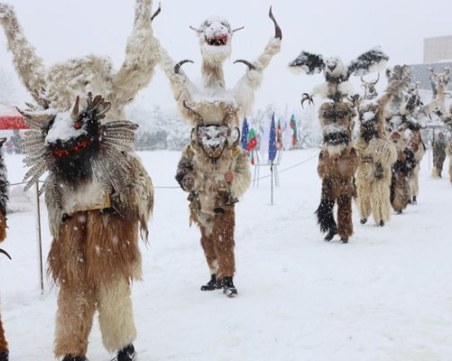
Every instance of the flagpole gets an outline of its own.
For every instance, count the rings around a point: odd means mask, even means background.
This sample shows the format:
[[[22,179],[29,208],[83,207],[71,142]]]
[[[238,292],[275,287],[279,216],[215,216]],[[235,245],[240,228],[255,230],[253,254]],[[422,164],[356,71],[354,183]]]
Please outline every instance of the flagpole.
[[[273,162],[272,160],[270,165],[271,177],[271,205],[275,204],[274,203],[273,190]]]

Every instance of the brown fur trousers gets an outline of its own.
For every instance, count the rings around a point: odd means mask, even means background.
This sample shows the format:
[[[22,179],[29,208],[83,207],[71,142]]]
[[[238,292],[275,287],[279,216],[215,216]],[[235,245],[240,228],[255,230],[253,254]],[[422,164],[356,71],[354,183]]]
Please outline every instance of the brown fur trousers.
[[[358,157],[356,151],[350,146],[341,151],[339,154],[329,155],[326,145],[321,150],[319,157],[318,173],[322,180],[321,202],[316,212],[321,231],[328,233],[324,240],[330,241],[337,233],[343,242],[347,242],[349,237],[353,234],[352,211],[352,197],[354,193],[353,177],[358,165]],[[333,212],[335,204],[337,204],[337,223],[336,223]]]
[[[235,273],[234,237],[235,223],[235,215],[234,206],[229,206],[224,208],[224,213],[220,213],[214,216],[208,216],[202,220],[203,215],[198,212],[192,211],[192,218],[199,227],[201,232],[201,243],[208,266],[210,270],[211,274],[216,274],[217,279],[221,279],[225,277],[233,277]],[[206,228],[206,221],[208,225]]]
[[[122,348],[131,343],[136,337],[130,293],[130,281],[141,277],[141,257],[138,245],[138,220],[129,219],[116,213],[104,214],[97,210],[74,213],[61,224],[57,237],[53,240],[48,258],[49,270],[50,274],[60,287],[58,298],[55,338],[55,357],[67,355],[86,355],[89,335],[95,311],[99,311],[99,323],[105,348],[112,352]]]
[[[409,179],[413,176],[413,171],[416,166],[416,160],[413,151],[409,148],[402,148],[398,147],[398,157],[393,167],[393,171],[390,196],[392,208],[399,214],[406,208],[411,196]]]
[[[368,217],[372,214],[376,224],[382,226],[390,219],[391,204],[390,201],[390,191],[392,175],[392,167],[397,158],[397,149],[388,139],[384,138],[383,139],[375,138],[367,142],[363,138],[359,138],[354,144],[359,156],[359,164],[356,174],[356,186],[357,194],[356,201],[360,214],[361,223],[366,223]]]

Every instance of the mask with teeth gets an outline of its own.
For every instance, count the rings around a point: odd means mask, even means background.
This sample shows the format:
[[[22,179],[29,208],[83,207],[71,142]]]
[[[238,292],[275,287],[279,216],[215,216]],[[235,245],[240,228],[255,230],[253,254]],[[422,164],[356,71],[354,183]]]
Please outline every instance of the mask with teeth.
[[[229,126],[208,125],[210,126],[199,126],[197,129],[197,135],[199,143],[201,147],[208,157],[214,159],[218,159],[222,154],[226,145],[228,139],[229,131]]]

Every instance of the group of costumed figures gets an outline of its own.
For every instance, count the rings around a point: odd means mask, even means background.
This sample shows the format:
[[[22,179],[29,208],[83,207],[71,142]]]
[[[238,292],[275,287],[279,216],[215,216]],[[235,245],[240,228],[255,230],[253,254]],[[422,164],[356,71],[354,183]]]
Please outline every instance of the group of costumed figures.
[[[383,227],[390,219],[391,207],[397,214],[401,214],[408,204],[416,204],[418,195],[420,163],[424,155],[426,148],[421,136],[422,118],[435,115],[442,120],[445,126],[452,126],[452,107],[447,108],[445,100],[449,69],[445,69],[441,74],[431,71],[430,78],[433,89],[433,100],[428,104],[423,104],[419,92],[419,85],[412,83],[411,67],[405,65],[386,70],[387,85],[383,95],[379,96],[375,86],[378,81],[365,81],[362,76],[370,72],[377,72],[385,67],[388,57],[378,48],[374,48],[347,64],[337,57],[324,59],[322,55],[302,51],[300,55],[288,65],[291,69],[308,74],[324,73],[325,83],[315,87],[311,94],[303,93],[301,103],[307,101],[312,104],[315,94],[326,100],[319,106],[319,116],[323,137],[323,143],[319,156],[318,173],[322,181],[320,204],[316,212],[321,231],[326,233],[324,240],[331,241],[337,234],[343,243],[347,243],[353,233],[352,212],[352,200],[354,199],[359,211],[361,224],[365,224],[371,214],[377,226]],[[351,75],[360,76],[365,90],[363,95],[354,94],[349,79]],[[447,148],[443,142],[443,154],[441,160],[434,162],[433,175],[440,175]],[[360,123],[357,137],[353,136],[356,117]],[[452,157],[452,142],[448,142],[447,153]],[[452,184],[452,160],[450,166],[450,178]],[[337,217],[334,216],[335,205],[337,209]]]
[[[230,55],[233,34],[243,28],[233,29],[225,18],[209,17],[197,28],[192,27],[199,39],[202,58],[202,86],[194,85],[180,67],[189,60],[174,62],[152,33],[152,22],[161,9],[152,14],[152,0],[136,0],[133,30],[127,41],[125,58],[119,70],[115,72],[109,58],[90,55],[46,67],[24,35],[13,8],[9,5],[0,3],[0,22],[3,26],[16,70],[34,102],[21,111],[30,129],[25,134],[22,144],[27,171],[25,189],[29,188],[47,174],[40,193],[44,192],[52,240],[48,258],[49,275],[58,286],[58,294],[54,349],[55,356],[65,361],[85,361],[94,314],[97,310],[103,344],[108,351],[116,353],[116,361],[136,360],[136,352],[133,343],[137,334],[132,313],[131,282],[141,278],[141,258],[138,239],[148,240],[148,221],[153,212],[154,194],[152,182],[141,161],[134,151],[135,124],[126,120],[124,109],[151,80],[156,65],[160,64],[168,78],[182,116],[192,126],[190,142],[184,150],[177,168],[176,178],[182,189],[188,193],[190,220],[200,228],[202,246],[211,276],[201,291],[220,290],[230,298],[238,294],[233,281],[235,270],[234,244],[235,204],[250,185],[251,173],[248,155],[240,146],[240,121],[252,108],[255,90],[260,86],[264,70],[280,49],[282,34],[270,8],[269,16],[276,32],[256,61],[236,60],[246,66],[244,75],[233,88],[226,88],[222,65]],[[0,242],[5,238],[7,185],[3,162],[0,163]],[[8,345],[0,322],[0,361],[8,360]]]
[[[245,65],[245,73],[231,89],[226,86],[222,64],[230,56],[232,36],[242,28],[233,29],[227,20],[220,17],[210,17],[194,30],[200,42],[202,84],[198,85],[191,81],[181,67],[190,59],[174,62],[153,34],[152,23],[160,8],[152,14],[152,0],[136,0],[134,26],[127,42],[125,58],[119,70],[115,72],[109,58],[90,55],[46,67],[27,40],[11,6],[0,3],[0,18],[18,75],[34,101],[21,111],[30,129],[25,134],[22,145],[28,170],[25,176],[26,190],[47,174],[40,192],[45,194],[52,240],[48,258],[49,274],[58,286],[58,294],[54,349],[55,356],[65,361],[85,361],[94,313],[98,312],[103,344],[108,351],[116,353],[116,361],[129,361],[137,358],[133,343],[137,335],[132,312],[131,282],[141,278],[141,257],[138,240],[148,238],[148,222],[153,212],[154,194],[152,182],[133,146],[137,125],[126,120],[124,109],[151,80],[155,66],[159,64],[167,76],[181,115],[191,126],[190,143],[184,148],[174,177],[188,195],[190,218],[200,229],[201,241],[210,276],[202,291],[220,290],[230,298],[238,294],[233,279],[236,271],[234,251],[235,205],[250,185],[251,175],[248,154],[240,147],[240,121],[251,111],[255,93],[262,80],[264,70],[280,50],[282,32],[270,9],[269,16],[276,31],[262,52],[254,61],[240,59],[235,62]],[[411,85],[408,67],[398,66],[387,72],[388,87],[379,99],[371,83],[364,97],[353,96],[348,81],[350,75],[363,75],[386,63],[388,58],[380,49],[372,49],[346,66],[338,57],[324,60],[322,56],[303,52],[289,65],[311,74],[323,71],[326,81],[311,94],[304,94],[303,102],[318,94],[328,99],[319,108],[324,140],[319,159],[318,171],[322,181],[321,202],[317,212],[321,230],[327,233],[325,240],[331,240],[337,233],[345,243],[352,234],[352,198],[356,198],[363,224],[372,213],[378,226],[383,226],[388,221],[391,205],[399,214],[410,201],[416,202],[419,163],[425,150],[420,135],[417,114],[428,109],[450,120],[450,111],[444,108],[445,80],[437,80],[435,100],[427,108],[421,104],[416,87]],[[6,169],[0,157],[0,241],[5,240],[7,189]],[[8,361],[8,347],[0,321],[0,361]],[[360,121],[360,135],[352,145],[353,120],[357,114]],[[338,223],[334,219],[333,209],[338,204]],[[410,130],[409,138],[405,137],[406,129]]]

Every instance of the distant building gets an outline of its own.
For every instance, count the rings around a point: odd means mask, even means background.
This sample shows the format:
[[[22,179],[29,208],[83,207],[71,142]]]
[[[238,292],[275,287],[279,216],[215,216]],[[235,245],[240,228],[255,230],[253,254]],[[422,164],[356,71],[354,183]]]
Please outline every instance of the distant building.
[[[423,62],[427,64],[430,63],[447,62],[452,62],[452,35],[448,36],[445,36],[429,38],[424,39],[424,58]]]
[[[440,63],[418,64],[410,65],[413,69],[412,74],[413,78],[413,82],[419,82],[421,90],[426,90],[431,91],[432,89],[429,76],[430,76],[430,69],[432,69],[436,72],[442,72],[445,67],[449,67],[452,71],[452,61],[448,62]],[[449,89],[451,85],[449,82]]]
[[[430,73],[430,69],[432,69],[436,72],[441,72],[446,67],[452,68],[452,35],[448,36],[445,36],[429,38],[424,39],[424,44],[423,55],[424,60],[423,64],[419,64],[411,65],[413,69],[413,82],[419,82],[421,91],[431,91],[432,87],[431,87],[429,75]],[[451,84],[449,84],[450,89]]]

